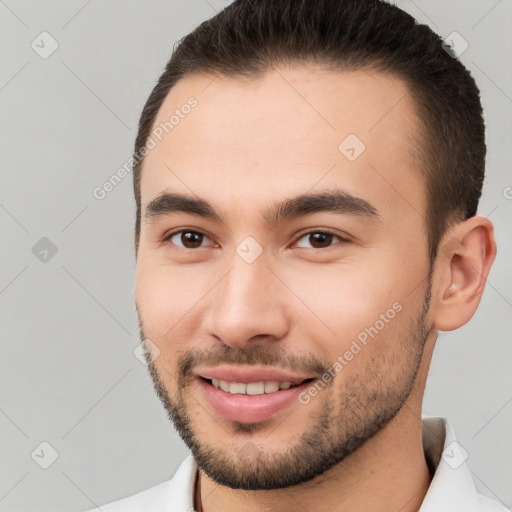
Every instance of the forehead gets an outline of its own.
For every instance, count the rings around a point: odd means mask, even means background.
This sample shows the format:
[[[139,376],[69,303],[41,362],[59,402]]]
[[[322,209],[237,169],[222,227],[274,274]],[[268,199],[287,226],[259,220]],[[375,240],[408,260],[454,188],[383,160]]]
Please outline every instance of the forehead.
[[[157,145],[146,155],[141,178],[142,207],[164,190],[184,192],[208,199],[226,212],[230,205],[246,212],[262,207],[267,203],[320,188],[336,187],[388,209],[398,217],[408,210],[425,211],[424,186],[417,161],[413,157],[417,125],[411,96],[403,82],[396,77],[367,69],[357,71],[333,72],[310,66],[281,66],[257,78],[244,79],[209,75],[194,75],[181,79],[170,91],[158,113],[153,126],[152,138]]]

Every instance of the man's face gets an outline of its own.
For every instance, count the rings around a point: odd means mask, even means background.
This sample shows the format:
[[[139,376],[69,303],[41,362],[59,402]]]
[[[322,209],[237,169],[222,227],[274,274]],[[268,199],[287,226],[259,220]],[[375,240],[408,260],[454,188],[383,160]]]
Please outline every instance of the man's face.
[[[184,78],[171,90],[157,116],[155,128],[175,115],[172,130],[147,154],[141,180],[141,227],[137,266],[136,300],[142,336],[155,358],[149,365],[156,389],[177,428],[203,470],[218,483],[235,488],[256,489],[279,488],[309,480],[335,465],[387,425],[411,395],[428,331],[429,264],[424,224],[426,198],[424,182],[410,153],[416,126],[410,98],[399,79],[366,71],[335,73],[309,67],[282,67],[255,81],[199,76]],[[156,200],[166,192],[208,202],[219,218],[182,211],[183,202]],[[297,196],[340,193],[300,203],[297,208],[271,208]],[[192,95],[198,103],[192,108],[183,108]],[[297,382],[288,390],[283,382]],[[227,382],[252,383],[234,386]],[[145,215],[150,202],[152,214]]]

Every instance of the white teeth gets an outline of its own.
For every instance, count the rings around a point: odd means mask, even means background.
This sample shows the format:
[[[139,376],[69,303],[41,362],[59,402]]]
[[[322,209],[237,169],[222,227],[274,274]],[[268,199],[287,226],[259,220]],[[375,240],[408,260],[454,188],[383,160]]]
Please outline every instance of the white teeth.
[[[285,390],[296,385],[286,381],[283,382],[273,381],[248,383],[248,384],[243,383],[229,382],[218,379],[212,379],[212,385],[215,387],[227,392],[235,394],[260,395],[266,393],[272,393],[281,389]]]
[[[237,383],[231,382],[233,383],[229,383],[229,392],[233,394],[246,394],[246,384],[241,383]]]
[[[246,394],[251,395],[257,395],[264,394],[265,390],[265,386],[263,382],[260,382],[256,383],[248,383],[246,386]]]
[[[265,382],[264,388],[264,392],[267,393],[269,393],[277,391],[279,388],[279,382],[277,381],[267,381],[269,382]]]

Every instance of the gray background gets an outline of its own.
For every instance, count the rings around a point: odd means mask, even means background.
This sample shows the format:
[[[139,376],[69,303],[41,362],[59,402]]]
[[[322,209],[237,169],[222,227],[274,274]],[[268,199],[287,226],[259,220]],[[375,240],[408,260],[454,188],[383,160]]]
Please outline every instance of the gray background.
[[[56,1],[0,0],[2,63],[0,71],[1,132],[0,226],[1,230],[0,303],[2,333],[0,367],[0,511],[79,511],[129,495],[170,478],[187,452],[170,425],[154,393],[145,367],[132,353],[139,343],[134,302],[133,201],[131,174],[101,201],[91,195],[130,157],[138,117],[145,100],[170,55],[173,43],[228,3],[217,0],[88,0]],[[445,37],[455,30],[470,44],[461,59],[472,70],[482,92],[488,127],[488,174],[480,211],[494,222],[500,251],[475,319],[462,329],[440,335],[427,385],[423,414],[448,417],[468,455],[477,490],[512,507],[512,392],[510,369],[512,361],[511,218],[511,188],[512,50],[512,2],[508,0],[449,1],[403,0],[397,4]],[[60,46],[45,60],[30,47],[43,30],[49,32]],[[39,466],[50,461],[52,450],[39,443],[48,442],[59,456],[47,470]],[[39,241],[46,236],[58,250],[53,256],[47,240]]]

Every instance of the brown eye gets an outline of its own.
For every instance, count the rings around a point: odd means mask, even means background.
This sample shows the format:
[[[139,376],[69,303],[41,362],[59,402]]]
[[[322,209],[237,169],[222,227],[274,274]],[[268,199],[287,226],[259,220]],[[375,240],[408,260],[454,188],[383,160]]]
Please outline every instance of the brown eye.
[[[298,247],[303,247],[315,249],[320,249],[327,248],[332,245],[334,239],[343,240],[340,236],[327,232],[321,231],[316,231],[307,233],[301,237],[297,243]],[[310,248],[306,245],[301,245],[299,242],[305,238],[310,245]]]
[[[175,232],[166,237],[165,241],[169,241],[175,245],[182,247],[186,249],[195,249],[201,247],[203,242],[207,237],[201,233],[195,231],[187,230],[180,230],[182,231]]]

